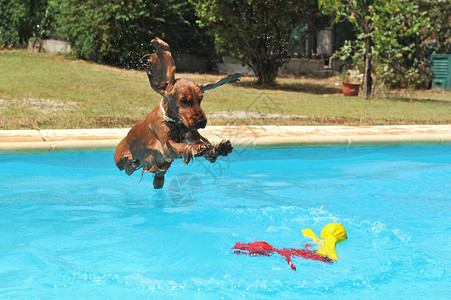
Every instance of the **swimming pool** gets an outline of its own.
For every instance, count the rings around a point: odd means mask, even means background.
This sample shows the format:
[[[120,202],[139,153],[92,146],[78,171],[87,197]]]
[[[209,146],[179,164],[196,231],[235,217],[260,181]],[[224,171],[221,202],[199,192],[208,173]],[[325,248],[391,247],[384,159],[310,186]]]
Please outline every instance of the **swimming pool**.
[[[112,153],[83,153],[0,157],[0,298],[53,298],[67,299],[216,298],[335,298],[351,299],[380,298],[445,298],[451,288],[449,257],[450,253],[451,147],[403,147],[397,148],[248,150],[236,150],[230,157],[213,164],[198,160],[189,166],[173,166],[168,172],[164,190],[152,189],[152,176],[146,174],[139,185],[140,176],[129,177],[115,168]],[[291,270],[282,256],[256,257],[233,254],[231,249],[236,242],[266,241],[276,247],[301,247],[310,241],[302,235],[301,228],[312,228],[318,235],[322,227],[331,222],[341,222],[348,232],[348,240],[337,246],[338,262],[330,264],[293,257],[297,271]]]

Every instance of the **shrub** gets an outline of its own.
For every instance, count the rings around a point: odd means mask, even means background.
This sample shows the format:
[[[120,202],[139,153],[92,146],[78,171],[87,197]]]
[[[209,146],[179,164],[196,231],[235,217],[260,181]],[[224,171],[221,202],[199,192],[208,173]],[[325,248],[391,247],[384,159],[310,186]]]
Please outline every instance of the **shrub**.
[[[47,6],[47,0],[0,0],[0,48],[21,47],[26,45],[30,37],[39,35],[39,31],[42,29],[42,25]]]
[[[170,44],[174,52],[205,54],[211,53],[213,47],[212,43],[195,23],[194,10],[190,4],[179,0],[156,0],[152,1],[140,0],[49,0],[49,6],[50,14],[54,16],[56,33],[70,42],[76,49],[77,55],[81,58],[98,62],[129,67],[136,67],[141,56],[150,51],[150,41],[153,37],[158,36]]]

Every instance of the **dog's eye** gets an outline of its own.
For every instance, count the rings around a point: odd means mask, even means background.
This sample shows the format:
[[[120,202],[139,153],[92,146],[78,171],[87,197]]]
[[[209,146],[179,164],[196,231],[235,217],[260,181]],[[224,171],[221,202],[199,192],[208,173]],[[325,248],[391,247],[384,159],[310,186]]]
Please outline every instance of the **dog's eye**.
[[[189,101],[185,98],[181,98],[183,99],[180,99],[180,103],[184,105],[188,105]]]

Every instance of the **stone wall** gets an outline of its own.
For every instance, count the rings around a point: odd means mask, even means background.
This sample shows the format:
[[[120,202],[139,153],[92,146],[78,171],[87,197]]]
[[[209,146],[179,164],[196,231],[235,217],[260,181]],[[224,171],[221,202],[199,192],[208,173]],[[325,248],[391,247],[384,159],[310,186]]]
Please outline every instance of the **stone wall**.
[[[30,39],[28,46],[29,49],[36,52],[58,53],[70,53],[72,49],[69,43],[64,41],[52,39],[40,40],[42,39]]]
[[[243,73],[241,74],[255,75],[251,68],[237,60],[232,59],[228,57],[224,57],[221,62],[213,62],[207,58],[190,54],[175,54],[174,58],[178,72],[192,72],[201,73],[210,72],[216,69],[220,74]],[[333,71],[337,71],[336,63],[326,67],[325,60],[317,59],[312,60],[300,58],[292,58],[285,65],[281,67],[280,73],[296,75],[311,75],[321,77],[326,77],[332,75]],[[68,53],[72,51],[70,44],[63,41],[51,39],[43,40],[38,39],[29,41],[29,49],[36,52],[61,53]]]

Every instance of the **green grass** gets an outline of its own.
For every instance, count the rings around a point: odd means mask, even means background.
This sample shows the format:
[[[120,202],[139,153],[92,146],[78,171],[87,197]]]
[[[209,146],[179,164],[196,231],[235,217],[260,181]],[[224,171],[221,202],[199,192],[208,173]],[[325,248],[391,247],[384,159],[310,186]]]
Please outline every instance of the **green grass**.
[[[129,127],[142,120],[153,107],[158,104],[160,96],[150,88],[146,75],[143,71],[125,70],[52,55],[30,53],[23,51],[1,51],[0,56],[0,129],[88,128]],[[277,79],[277,86],[264,88],[256,86],[253,78],[243,78],[241,85],[226,85],[214,90],[207,91],[202,105],[207,114],[215,113],[209,119],[209,125],[238,125],[242,124],[259,125],[265,124],[284,125],[379,125],[402,124],[451,124],[451,92],[433,91],[406,92],[394,91],[370,100],[364,100],[360,97],[344,97],[341,93],[338,78],[320,79],[299,78],[293,79]],[[216,81],[221,76],[198,74],[177,74],[176,77],[189,77],[200,83]],[[237,111],[260,113],[261,117],[250,117],[245,113],[241,113],[241,117],[231,113]],[[218,114],[218,110],[227,113]]]

